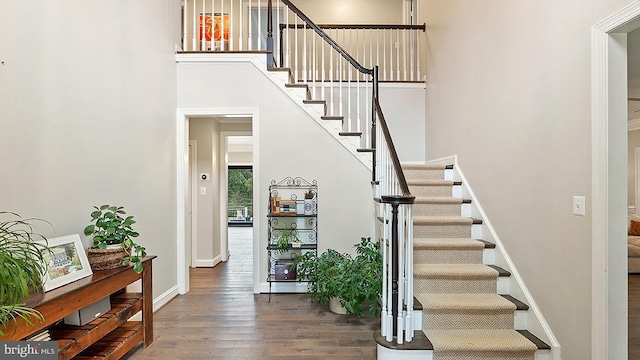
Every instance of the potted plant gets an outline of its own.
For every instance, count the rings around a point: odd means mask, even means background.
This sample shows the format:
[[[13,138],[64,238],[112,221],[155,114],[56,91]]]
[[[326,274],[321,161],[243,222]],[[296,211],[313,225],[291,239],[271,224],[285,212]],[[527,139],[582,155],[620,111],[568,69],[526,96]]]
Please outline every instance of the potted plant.
[[[0,212],[0,267],[0,335],[4,335],[9,322],[13,322],[15,326],[13,331],[17,330],[17,324],[14,320],[21,318],[29,325],[34,326],[33,321],[43,322],[44,318],[41,313],[34,309],[25,306],[25,301],[29,296],[31,291],[42,291],[42,280],[46,270],[46,265],[43,253],[48,250],[45,237],[35,231],[33,221],[41,221],[49,223],[40,219],[24,219],[12,212]]]
[[[146,249],[133,241],[133,238],[138,237],[139,233],[133,230],[132,225],[136,223],[131,215],[124,217],[127,214],[121,206],[102,205],[101,207],[94,206],[94,210],[91,214],[91,224],[84,229],[84,236],[93,236],[92,244],[88,250],[88,259],[93,270],[101,270],[120,267],[133,264],[134,271],[141,274],[143,267],[140,259],[146,256]]]
[[[331,301],[332,298],[344,308],[347,314],[354,314],[358,316],[362,316],[366,307],[369,313],[377,315],[380,309],[379,304],[382,288],[382,259],[379,242],[375,242],[363,237],[358,245],[356,243],[356,257],[329,249],[317,257],[313,252],[307,252],[295,258],[294,263],[299,281],[309,281],[308,293],[319,303],[323,304]]]
[[[291,250],[290,247],[299,248],[301,244],[301,242],[296,229],[281,229],[279,233],[278,238],[275,244],[275,250],[274,254],[279,256],[279,258],[288,258],[286,259],[294,258],[298,255],[299,251],[297,250]]]

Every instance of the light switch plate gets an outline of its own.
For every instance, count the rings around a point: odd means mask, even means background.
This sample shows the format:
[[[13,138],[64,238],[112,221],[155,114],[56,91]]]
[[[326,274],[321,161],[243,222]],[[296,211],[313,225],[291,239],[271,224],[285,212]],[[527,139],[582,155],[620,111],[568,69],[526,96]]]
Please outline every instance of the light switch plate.
[[[585,196],[574,196],[573,199],[573,214],[576,215],[581,216],[585,216],[586,212],[585,210],[586,204]]]

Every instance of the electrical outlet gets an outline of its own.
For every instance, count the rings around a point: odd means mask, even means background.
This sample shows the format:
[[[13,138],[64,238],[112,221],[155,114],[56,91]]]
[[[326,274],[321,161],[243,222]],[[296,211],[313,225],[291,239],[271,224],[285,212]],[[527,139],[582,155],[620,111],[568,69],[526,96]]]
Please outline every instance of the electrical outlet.
[[[586,203],[585,196],[574,196],[573,199],[573,214],[576,215],[581,216],[585,216],[586,212],[585,207],[586,207]]]

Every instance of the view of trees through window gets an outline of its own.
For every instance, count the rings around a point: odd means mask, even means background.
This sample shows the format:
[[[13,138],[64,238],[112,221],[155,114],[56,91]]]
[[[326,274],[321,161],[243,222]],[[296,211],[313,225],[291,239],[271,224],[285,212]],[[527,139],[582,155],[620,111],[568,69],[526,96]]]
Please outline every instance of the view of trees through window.
[[[253,194],[252,183],[252,168],[249,166],[229,166],[228,173],[228,213],[229,223],[235,223],[233,222],[243,223],[252,222],[252,198]]]

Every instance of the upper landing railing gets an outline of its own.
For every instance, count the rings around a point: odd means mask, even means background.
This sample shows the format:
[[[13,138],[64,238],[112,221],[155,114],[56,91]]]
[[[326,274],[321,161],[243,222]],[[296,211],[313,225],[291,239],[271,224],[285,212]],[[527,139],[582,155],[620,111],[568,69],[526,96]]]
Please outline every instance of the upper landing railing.
[[[314,44],[310,41],[312,30],[280,0],[185,0],[183,8],[183,51],[218,51],[227,52],[250,51],[267,51],[268,25],[268,13],[272,18],[273,53],[278,66],[286,66],[285,58],[296,61],[285,49],[306,47],[306,51],[297,51],[297,59],[300,67],[294,74],[296,80],[305,81],[319,80],[313,75],[324,70],[312,66],[311,61],[326,44],[318,43]],[[365,67],[371,69],[375,65],[379,66],[380,81],[423,82],[425,71],[421,53],[424,49],[426,25],[374,24],[318,24],[320,28]],[[329,63],[325,60],[325,73],[329,71]],[[268,10],[270,1],[272,11]]]

